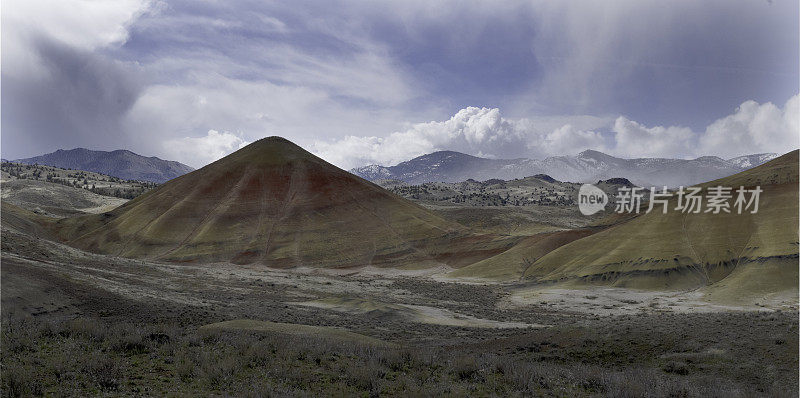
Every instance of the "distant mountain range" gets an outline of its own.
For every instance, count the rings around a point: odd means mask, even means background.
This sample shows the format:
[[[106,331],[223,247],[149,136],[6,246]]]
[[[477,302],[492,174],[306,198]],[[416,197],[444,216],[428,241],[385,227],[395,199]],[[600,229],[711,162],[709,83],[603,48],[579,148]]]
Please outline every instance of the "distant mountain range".
[[[394,166],[371,165],[352,169],[351,173],[371,181],[386,179],[400,180],[413,184],[429,182],[458,182],[470,179],[480,180],[497,179],[509,180],[541,174],[546,174],[560,181],[594,183],[612,178],[626,178],[638,186],[687,186],[728,176],[762,164],[779,156],[773,153],[748,155],[725,160],[715,156],[706,156],[694,159],[645,158],[629,159],[619,158],[593,150],[586,150],[574,156],[557,156],[539,160],[521,158],[517,159],[488,159],[451,151],[441,151],[421,156]]]
[[[35,157],[13,160],[18,163],[46,165],[56,167],[96,172],[128,180],[148,181],[161,183],[190,172],[195,169],[179,162],[165,160],[155,157],[145,157],[127,150],[103,151],[76,148],[78,149],[64,150],[60,149],[54,152]]]

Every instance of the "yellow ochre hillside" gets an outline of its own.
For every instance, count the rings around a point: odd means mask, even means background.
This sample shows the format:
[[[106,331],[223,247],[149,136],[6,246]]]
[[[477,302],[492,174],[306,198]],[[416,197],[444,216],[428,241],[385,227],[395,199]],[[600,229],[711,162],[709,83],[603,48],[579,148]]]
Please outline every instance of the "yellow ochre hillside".
[[[526,280],[549,283],[584,284],[651,289],[693,289],[713,285],[715,295],[755,295],[768,292],[797,290],[798,268],[798,151],[794,151],[756,168],[728,177],[699,185],[705,188],[712,186],[749,187],[760,185],[762,190],[758,213],[687,214],[674,210],[677,198],[671,199],[667,215],[657,210],[591,235],[578,239],[545,253],[538,246],[523,242],[504,253],[456,271],[452,275],[509,279],[523,273]]]

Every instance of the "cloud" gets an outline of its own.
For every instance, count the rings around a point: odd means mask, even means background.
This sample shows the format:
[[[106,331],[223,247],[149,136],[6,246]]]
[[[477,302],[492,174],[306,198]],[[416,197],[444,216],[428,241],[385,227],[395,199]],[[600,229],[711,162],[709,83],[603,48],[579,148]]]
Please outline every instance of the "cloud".
[[[281,135],[305,146],[318,137],[340,137],[367,129],[371,131],[392,131],[400,127],[406,117],[407,103],[416,104],[414,90],[406,72],[387,55],[384,47],[371,41],[355,27],[333,16],[326,18],[276,3],[251,4],[246,13],[237,3],[204,3],[173,1],[167,7],[140,17],[130,28],[130,36],[120,50],[135,56],[152,80],[125,116],[125,128],[128,134],[139,138],[137,146],[141,151],[166,155],[162,141],[204,135],[209,129],[238,132],[244,140],[253,141],[264,136]],[[198,158],[187,163],[201,165],[205,158]]]
[[[622,155],[694,156],[693,152],[732,142],[745,146],[780,147],[783,140],[758,139],[768,131],[786,131],[784,122],[769,124],[781,111],[761,105],[727,121],[722,132],[702,129],[746,98],[784,101],[797,88],[797,2],[731,4],[726,1],[660,3],[644,1],[624,1],[599,5],[591,1],[561,2],[532,1],[466,6],[454,1],[314,2],[199,2],[191,0],[122,0],[115,2],[76,0],[10,0],[3,3],[2,22],[3,137],[3,155],[21,158],[62,147],[82,146],[103,149],[127,148],[145,154],[169,157],[164,142],[207,135],[209,130],[234,132],[246,142],[270,135],[282,135],[346,167],[363,163],[393,163],[440,148],[496,157],[536,157],[573,153],[587,147]],[[199,166],[206,160],[185,154],[186,162]]]
[[[385,46],[369,39],[360,28],[337,16],[273,3],[236,4],[177,0],[169,2],[125,2],[110,8],[107,2],[22,2],[3,4],[3,111],[3,156],[23,157],[63,147],[82,146],[101,149],[127,148],[148,155],[168,156],[163,142],[204,135],[208,130],[234,131],[250,141],[269,135],[286,136],[302,145],[315,137],[341,136],[369,128],[373,131],[394,131],[407,119],[407,104],[424,107],[416,116],[434,113],[419,100],[406,71],[387,54]],[[198,158],[187,163],[201,164],[206,158]],[[18,43],[18,52],[6,51]],[[9,41],[12,36],[21,42]]]
[[[171,159],[183,162],[197,168],[204,166],[250,144],[239,136],[229,132],[219,132],[215,130],[209,130],[206,136],[198,137],[187,137],[169,140],[164,143],[164,151],[169,154]]]
[[[686,127],[676,126],[648,126],[623,116],[608,118],[577,117],[509,119],[502,117],[499,109],[470,107],[461,110],[448,120],[415,124],[402,131],[393,133],[386,137],[351,135],[333,142],[317,141],[312,146],[314,153],[341,167],[350,168],[369,164],[392,165],[428,153],[440,150],[452,150],[479,156],[510,158],[518,157],[539,158],[550,156],[575,154],[586,149],[594,149],[625,158],[648,157],[691,158],[708,155],[714,155],[728,158],[746,154],[765,152],[785,153],[798,147],[798,112],[800,97],[795,94],[781,109],[771,103],[759,104],[753,101],[746,101],[731,114],[712,123],[700,134]]]
[[[800,125],[798,121],[800,110],[800,95],[795,95],[788,100],[782,108],[770,103],[759,104],[754,101],[747,101],[741,104],[733,114],[717,120],[708,126],[699,141],[700,149],[726,157],[733,157],[758,152],[771,152],[782,153],[793,148],[797,148],[800,137]]]
[[[404,131],[393,133],[386,137],[369,136],[365,137],[348,136],[332,144],[321,141],[314,142],[314,151],[332,163],[345,167],[351,167],[365,163],[392,164],[436,150],[446,149],[492,157],[517,152],[526,146],[519,131],[513,123],[502,118],[498,109],[470,107],[461,110],[448,120],[414,124]]]
[[[544,145],[547,149],[547,154],[552,155],[562,155],[575,153],[578,149],[592,149],[602,151],[607,151],[606,138],[599,132],[588,130],[582,130],[570,124],[566,124],[553,130],[544,137]]]
[[[672,126],[668,127],[658,126],[649,128],[639,123],[621,116],[615,120],[613,129],[616,145],[612,153],[625,157],[676,157],[680,158],[689,157],[695,153],[695,149],[692,143],[696,135],[689,128]]]
[[[697,133],[685,127],[669,126],[648,127],[620,116],[614,124],[615,140],[616,144],[612,153],[625,157],[669,157],[688,158],[711,155],[727,158],[756,153],[772,152],[781,154],[797,148],[800,144],[800,130],[797,117],[800,112],[800,95],[795,95],[788,99],[782,108],[769,102],[760,104],[752,100],[746,101],[736,108],[734,113],[716,120],[707,126],[703,132]]]
[[[163,153],[163,141],[176,138],[205,135],[210,126],[219,131],[231,131],[239,133],[245,141],[253,141],[263,137],[276,135],[285,137],[306,148],[316,139],[327,136],[341,137],[353,132],[363,131],[367,128],[379,131],[391,131],[403,125],[394,121],[402,118],[396,110],[388,107],[374,110],[348,106],[332,99],[323,89],[289,85],[281,85],[262,80],[240,80],[212,73],[191,73],[182,85],[160,84],[152,85],[143,92],[125,117],[125,128],[135,132],[140,141],[140,146],[153,153]],[[188,164],[201,164],[203,160],[198,158]]]
[[[141,93],[141,72],[132,65],[110,59],[103,55],[76,48],[42,37],[33,43],[40,70],[37,74],[27,75],[3,71],[2,107],[3,111],[2,123],[4,155],[10,146],[17,153],[35,154],[42,151],[85,146],[103,149],[116,149],[132,143],[131,137],[127,134],[121,121]]]
[[[722,115],[743,98],[788,98],[798,88],[798,3],[794,1],[775,1],[733,2],[722,0],[661,2],[628,0],[609,2],[585,0],[554,2],[534,0],[531,4],[535,9],[530,24],[536,27],[536,34],[531,36],[529,44],[538,62],[542,78],[531,83],[528,96],[520,103],[541,111],[567,113],[602,113],[625,114],[633,119],[661,125],[676,124],[700,130],[710,123],[715,115]]]
[[[575,152],[587,148],[605,150],[604,138],[597,132],[575,128],[568,124],[549,131],[532,119],[505,119],[497,108],[469,107],[459,111],[448,120],[414,124],[403,131],[393,133],[386,137],[368,136],[359,137],[351,135],[335,142],[315,141],[312,148],[315,153],[332,163],[344,168],[349,168],[370,163],[386,165],[395,164],[423,154],[439,150],[452,150],[490,158],[535,157]],[[607,119],[597,118],[576,117],[576,123],[597,127],[608,123]],[[543,121],[542,125],[552,124],[552,118]]]
[[[2,19],[3,74],[15,76],[22,74],[27,75],[41,67],[36,42],[40,40],[58,40],[63,46],[86,52],[107,46],[122,43],[127,37],[127,26],[129,22],[148,10],[151,1],[141,0],[98,1],[29,0],[9,0],[3,2]]]
[[[12,0],[2,3],[2,105],[3,155],[12,158],[35,155],[61,148],[88,147],[102,149],[116,149],[134,146],[136,137],[129,135],[122,123],[125,114],[135,102],[144,84],[141,72],[136,64],[116,59],[100,50],[123,43],[127,35],[126,24],[148,9],[149,2],[124,0],[117,2],[42,0],[35,1]]]

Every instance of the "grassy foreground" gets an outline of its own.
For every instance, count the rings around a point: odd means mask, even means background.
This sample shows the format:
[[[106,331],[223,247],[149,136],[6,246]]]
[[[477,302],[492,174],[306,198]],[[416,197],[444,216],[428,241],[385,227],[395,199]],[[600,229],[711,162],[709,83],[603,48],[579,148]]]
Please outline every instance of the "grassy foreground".
[[[60,322],[6,316],[2,326],[2,396],[170,395],[175,396],[219,395],[248,396],[514,396],[796,396],[796,383],[779,378],[775,368],[783,361],[766,358],[772,365],[742,362],[738,371],[725,363],[724,348],[717,353],[675,355],[653,361],[654,341],[635,340],[642,336],[609,336],[599,329],[595,335],[579,335],[570,328],[553,331],[545,340],[517,339],[487,348],[479,345],[459,348],[439,346],[404,348],[333,339],[325,335],[318,336],[238,331],[202,331],[170,325],[109,324],[100,319],[81,318]],[[789,356],[797,351],[796,341],[786,340],[797,334],[796,323],[767,338],[767,344]],[[765,318],[753,314],[753,321],[781,323],[786,320]],[[629,362],[644,361],[649,365],[630,366]],[[687,344],[697,344],[696,337],[689,337]],[[749,374],[750,381],[736,372]],[[716,366],[726,370],[717,374]],[[758,366],[762,373],[752,373]]]

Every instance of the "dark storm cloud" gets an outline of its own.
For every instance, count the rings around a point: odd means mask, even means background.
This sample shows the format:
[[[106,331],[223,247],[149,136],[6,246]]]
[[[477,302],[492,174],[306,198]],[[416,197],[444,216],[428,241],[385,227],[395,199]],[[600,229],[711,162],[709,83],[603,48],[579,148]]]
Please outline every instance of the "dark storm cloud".
[[[3,157],[17,158],[62,148],[71,148],[77,145],[109,149],[116,149],[130,143],[132,137],[128,136],[123,126],[122,119],[141,93],[142,85],[136,69],[95,52],[82,51],[52,40],[40,38],[34,41],[35,56],[39,56],[41,69],[28,74],[2,75],[3,86],[2,95],[2,134]]]

